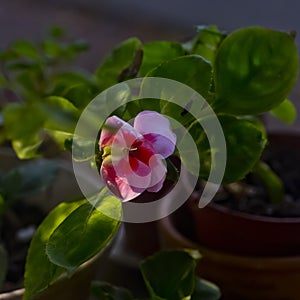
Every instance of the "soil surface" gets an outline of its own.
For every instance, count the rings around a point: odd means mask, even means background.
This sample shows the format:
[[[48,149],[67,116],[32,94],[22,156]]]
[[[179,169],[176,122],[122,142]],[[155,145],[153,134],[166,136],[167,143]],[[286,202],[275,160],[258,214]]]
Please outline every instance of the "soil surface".
[[[266,188],[258,178],[251,174],[246,177],[238,186],[232,186],[228,188],[224,187],[218,194],[215,201],[220,204],[245,213],[275,217],[300,217],[300,153],[292,150],[278,150],[266,148],[262,158],[268,165],[282,180],[284,187],[284,197],[280,203],[272,203],[269,196]]]

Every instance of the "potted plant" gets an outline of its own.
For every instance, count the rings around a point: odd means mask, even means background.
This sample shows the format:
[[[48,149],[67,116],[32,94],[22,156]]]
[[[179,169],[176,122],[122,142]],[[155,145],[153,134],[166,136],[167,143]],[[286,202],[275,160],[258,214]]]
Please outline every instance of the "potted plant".
[[[68,86],[64,80],[71,77],[63,75],[54,86],[48,87],[52,96],[42,105],[30,100],[30,108],[38,108],[34,116],[45,110],[63,112],[62,123],[42,121],[33,124],[35,135],[23,142],[30,142],[29,150],[40,144],[36,134],[42,127],[58,144],[72,149],[74,164],[75,175],[79,175],[85,166],[100,183],[100,174],[105,185],[81,185],[86,199],[61,204],[51,212],[38,229],[32,240],[28,254],[25,276],[25,299],[31,299],[45,290],[65,272],[72,275],[79,266],[93,257],[106,246],[117,230],[121,220],[139,223],[156,220],[179,208],[191,191],[185,192],[187,185],[182,189],[185,169],[196,176],[195,184],[199,177],[209,183],[204,189],[201,205],[205,205],[216,192],[213,187],[238,181],[257,166],[266,143],[266,132],[256,115],[271,110],[275,113],[292,106],[290,102],[285,100],[296,79],[298,68],[298,57],[293,34],[257,27],[244,28],[227,35],[221,32],[214,26],[200,27],[194,40],[183,44],[163,41],[143,43],[134,38],[127,40],[114,50],[87,81],[80,77],[79,82],[87,83],[82,91],[103,92],[92,101],[88,96],[82,103],[67,90],[61,89],[61,85]],[[137,203],[134,199],[147,191],[153,195],[162,190],[167,176],[174,182],[179,181],[167,196],[175,200],[165,215],[160,202]],[[4,110],[4,122],[9,133],[10,116],[19,114],[19,106]],[[8,135],[13,141],[16,137],[15,147],[22,145],[18,135]],[[179,156],[181,173],[172,157]],[[268,169],[263,172],[274,179],[273,173]],[[71,99],[61,98],[62,93]],[[133,126],[127,123],[134,118]],[[75,95],[81,97],[77,89]]]

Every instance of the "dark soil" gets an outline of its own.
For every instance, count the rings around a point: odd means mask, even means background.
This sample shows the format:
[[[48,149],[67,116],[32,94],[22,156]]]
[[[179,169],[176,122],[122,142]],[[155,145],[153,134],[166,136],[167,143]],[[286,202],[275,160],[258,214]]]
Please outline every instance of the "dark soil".
[[[24,201],[19,201],[4,213],[2,219],[2,223],[0,239],[1,242],[8,254],[8,271],[6,277],[6,281],[2,287],[0,287],[0,292],[9,291],[23,286],[23,280],[26,257],[28,248],[32,237],[36,228],[45,217],[44,213],[36,206],[30,206]]]
[[[285,191],[284,198],[281,203],[273,203],[269,198],[265,187],[260,180],[253,175],[249,175],[238,185],[231,187],[231,189],[222,188],[215,201],[219,204],[226,206],[239,211],[251,214],[268,216],[273,217],[300,217],[300,152],[295,150],[271,150],[267,148],[263,155],[263,159],[281,179],[284,185]]]

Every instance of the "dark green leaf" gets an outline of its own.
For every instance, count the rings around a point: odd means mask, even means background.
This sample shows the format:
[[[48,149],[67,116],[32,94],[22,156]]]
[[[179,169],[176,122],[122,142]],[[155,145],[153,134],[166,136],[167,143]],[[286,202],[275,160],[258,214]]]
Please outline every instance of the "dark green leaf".
[[[94,207],[89,203],[81,206],[72,212],[55,230],[51,235],[46,246],[46,252],[51,262],[66,269],[71,273],[82,264],[102,250],[109,242],[117,231],[120,224],[121,214],[121,204],[120,200],[112,196],[107,196],[98,200],[102,201]],[[109,214],[114,216],[114,218],[108,217]]]
[[[46,245],[50,237],[56,228],[75,210],[79,207],[86,204],[87,200],[81,200],[81,201],[61,203],[47,216],[37,230],[31,242],[28,252],[26,263],[24,284],[25,288],[24,300],[31,300],[35,298],[35,296],[44,290],[50,285],[57,280],[60,275],[64,273],[64,269],[50,262],[45,251]]]
[[[142,64],[140,70],[140,75],[143,77],[150,71],[162,63],[186,54],[186,52],[183,48],[181,44],[173,42],[163,41],[155,41],[146,43],[142,46],[143,56]]]
[[[296,120],[297,116],[297,112],[295,107],[292,102],[287,99],[271,110],[270,113],[274,116],[278,118],[284,122],[288,124],[291,124]]]
[[[212,74],[212,69],[210,63],[201,57],[197,55],[188,55],[171,60],[163,63],[159,66],[153,70],[148,73],[147,76],[154,77],[161,77],[170,79],[175,80],[188,86],[199,92],[208,102],[211,98],[210,90],[211,86]],[[176,91],[173,92],[176,93]]]
[[[161,251],[152,256],[145,259],[141,265],[141,270],[149,292],[152,299],[157,300],[181,300],[192,295],[195,287],[195,274],[196,262],[194,257],[186,251],[180,250],[170,250],[168,251]]]
[[[216,300],[220,299],[221,295],[219,288],[214,284],[205,280],[197,278],[196,283],[195,290],[193,294],[192,295],[191,300]]]
[[[216,101],[215,106],[218,111],[231,114],[244,115],[255,114],[267,111],[279,105],[287,96],[294,84],[297,76],[298,68],[298,53],[292,36],[286,33],[276,31],[257,27],[251,27],[238,30],[225,38],[220,47],[216,55],[214,78],[215,76]]]
[[[1,178],[0,183],[0,189],[7,199],[11,200],[16,197],[29,196],[39,191],[45,190],[55,179],[57,175],[59,166],[57,161],[53,160],[40,159],[36,159],[29,162],[24,163],[8,172]]]
[[[4,199],[2,194],[0,192],[0,216],[3,214],[7,206],[7,204]],[[0,285],[1,287],[1,282]]]
[[[248,173],[251,171],[255,164],[259,159],[266,143],[265,134],[260,128],[248,120],[235,118],[235,117],[227,115],[219,115],[218,117],[223,130],[226,143],[227,153],[227,158],[225,172],[223,179],[223,183],[227,183],[234,182],[243,178]],[[206,179],[207,179],[212,167],[218,169],[218,157],[223,155],[218,148],[211,147],[204,131],[197,121],[188,129],[193,138],[198,148],[200,160],[200,177]]]
[[[134,300],[134,298],[129,290],[126,289],[121,287],[114,286],[107,282],[99,281],[93,281],[91,285],[91,294],[97,298],[97,299],[104,300]]]
[[[54,38],[60,38],[64,36],[64,31],[61,27],[57,26],[52,26],[54,27],[50,28],[49,33],[49,35],[53,37]]]
[[[98,82],[100,91],[107,89],[109,87],[114,85],[119,82],[119,77],[122,72],[131,65],[135,57],[137,52],[141,49],[141,43],[138,39],[134,38],[130,38],[122,43],[112,51],[112,52],[105,60],[96,71],[95,75],[96,75]]]

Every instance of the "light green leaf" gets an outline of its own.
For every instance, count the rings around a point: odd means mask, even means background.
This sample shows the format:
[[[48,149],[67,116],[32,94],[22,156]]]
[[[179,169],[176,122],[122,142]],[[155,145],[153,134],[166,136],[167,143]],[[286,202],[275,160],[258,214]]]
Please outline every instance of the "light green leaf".
[[[141,47],[141,42],[136,38],[131,38],[126,40],[116,47],[112,52],[104,61],[96,71],[95,75],[96,75],[98,82],[100,91],[104,90],[116,84],[120,81],[120,76],[126,69],[130,67],[134,60],[137,54]]]
[[[51,235],[46,246],[46,252],[51,262],[66,269],[71,273],[83,263],[94,256],[107,245],[119,228],[121,216],[121,201],[117,198],[112,196],[108,196],[98,200],[102,201],[95,207],[88,203],[79,207],[70,214],[55,230]],[[111,214],[113,212],[115,218],[111,218],[106,214]]]
[[[126,289],[121,287],[114,286],[107,282],[99,281],[93,281],[91,285],[91,294],[98,299],[103,300],[134,300],[134,298],[129,290]]]
[[[293,104],[292,102],[287,99],[271,110],[270,113],[274,116],[278,118],[284,122],[288,124],[291,124],[296,120],[297,116],[297,112],[296,108]]]
[[[27,137],[12,140],[12,144],[13,148],[15,151],[19,159],[28,159],[40,157],[41,155],[38,151],[42,141],[38,135],[34,135],[36,136]]]
[[[214,284],[206,280],[197,278],[196,283],[195,290],[191,298],[191,300],[216,300],[220,299],[221,295],[221,293],[218,287]]]
[[[143,56],[142,64],[140,70],[140,75],[143,77],[150,71],[162,63],[186,54],[186,52],[183,48],[181,44],[173,42],[163,41],[154,41],[146,43],[142,46]]]
[[[25,289],[24,300],[30,300],[34,299],[36,295],[44,290],[57,279],[60,275],[64,273],[64,269],[50,262],[45,251],[46,245],[50,237],[57,227],[75,210],[79,207],[86,204],[87,200],[81,200],[81,201],[61,203],[52,211],[49,214],[38,228],[32,240],[29,248],[26,262],[24,283]]]
[[[298,52],[293,38],[290,34],[258,27],[242,28],[234,32],[226,37],[219,48],[216,57],[214,71],[216,98],[215,108],[220,112],[225,112],[230,114],[245,115],[261,113],[269,110],[277,106],[286,98],[294,84],[298,73]]]
[[[189,43],[191,44],[190,49],[190,54],[197,54],[201,56],[207,60],[214,63],[216,52],[223,39],[225,38],[225,34],[219,31],[219,29],[214,25],[209,25],[207,26],[197,26],[197,30],[198,32],[196,38],[192,39],[194,40]]]
[[[158,300],[177,300],[188,299],[193,293],[195,286],[195,282],[196,278],[195,274],[196,262],[194,258],[187,251],[179,250],[169,250],[167,251],[161,251],[152,256],[145,259],[141,264],[141,270],[147,287],[151,297],[151,299]]]

